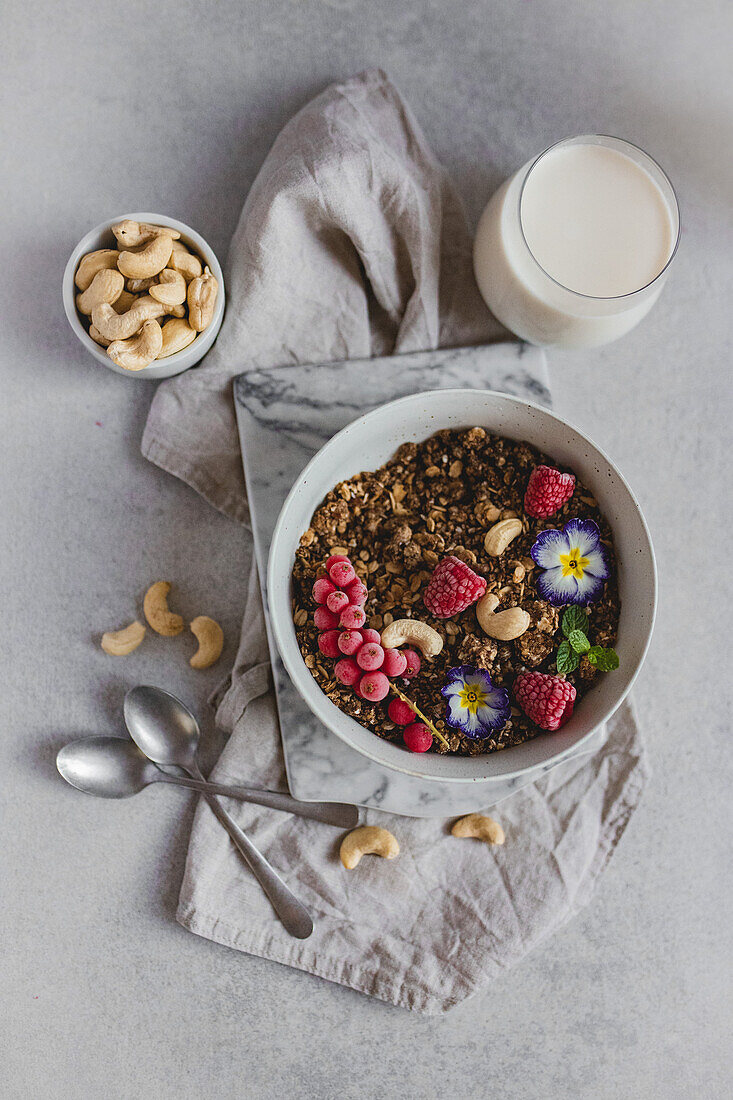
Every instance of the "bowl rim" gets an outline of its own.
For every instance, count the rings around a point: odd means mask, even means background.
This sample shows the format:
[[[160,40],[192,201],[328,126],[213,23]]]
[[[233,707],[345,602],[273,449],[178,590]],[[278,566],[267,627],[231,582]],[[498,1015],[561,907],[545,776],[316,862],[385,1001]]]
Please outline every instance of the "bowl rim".
[[[496,390],[483,390],[470,387],[453,387],[445,389],[425,390],[383,403],[347,424],[330,438],[312,457],[297,477],[282,506],[271,538],[266,572],[267,598],[272,632],[279,656],[298,693],[311,711],[332,732],[361,755],[388,769],[419,778],[427,782],[472,784],[511,781],[532,772],[542,773],[580,752],[581,748],[618,709],[628,695],[646,660],[655,625],[658,605],[658,570],[651,534],[639,501],[623,475],[604,450],[574,424],[548,408],[535,402]],[[636,511],[646,543],[648,555],[651,615],[636,666],[616,701],[581,738],[542,762],[535,763],[493,776],[451,776],[426,774],[408,763],[409,759],[420,758],[419,754],[405,753],[405,764],[387,762],[347,737],[328,717],[334,711],[360,726],[355,720],[336,707],[316,683],[299,654],[299,661],[291,661],[287,653],[279,618],[274,614],[270,597],[273,587],[276,555],[275,551],[282,538],[291,503],[300,491],[313,465],[338,447],[343,436],[357,426],[383,415],[386,409],[398,409],[401,405],[436,395],[444,396],[471,395],[483,399],[488,398],[546,416],[577,435],[596,452],[611,469],[627,493]],[[315,686],[317,693],[312,698],[300,687],[301,683]],[[469,758],[477,760],[495,756],[495,752]],[[433,431],[442,430],[437,423]]]
[[[163,225],[176,230],[192,241],[218,281],[220,290],[210,328],[215,338],[223,316],[226,294],[222,269],[215,252],[202,235],[185,223],[177,219],[152,212],[135,212],[117,215],[103,221],[87,232],[74,247],[65,266],[62,281],[62,295],[65,313],[71,328],[86,350],[96,359],[111,370],[116,369],[105,352],[91,337],[82,323],[76,308],[76,287],[74,279],[80,260],[90,249],[90,242],[95,238],[111,232],[111,226],[125,219]],[[124,372],[125,376],[150,379],[150,371],[165,364],[168,369],[179,366],[193,357],[189,353],[196,341],[189,346],[163,360],[157,360],[138,372]],[[206,348],[201,349],[200,358],[208,352],[213,338]],[[172,368],[169,375],[179,373]]]

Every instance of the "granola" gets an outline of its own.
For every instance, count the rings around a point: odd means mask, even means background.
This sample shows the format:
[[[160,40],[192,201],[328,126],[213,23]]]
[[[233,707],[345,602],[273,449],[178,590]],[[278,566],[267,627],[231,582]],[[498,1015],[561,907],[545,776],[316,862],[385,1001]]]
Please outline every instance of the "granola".
[[[561,612],[536,592],[537,567],[530,552],[540,532],[563,526],[571,518],[596,522],[610,563],[615,563],[611,529],[589,490],[576,480],[574,495],[549,519],[532,518],[524,512],[524,495],[530,474],[539,464],[557,465],[529,443],[504,438],[476,428],[442,430],[421,443],[405,442],[392,459],[373,472],[364,472],[335,485],[312,516],[311,525],[301,538],[293,569],[292,610],[300,651],[314,678],[334,704],[385,740],[402,741],[402,729],[388,719],[387,702],[369,703],[335,678],[332,662],[319,651],[312,588],[330,554],[348,555],[360,580],[367,586],[366,627],[381,631],[393,620],[416,617],[438,631],[445,643],[439,656],[422,662],[420,674],[399,686],[441,733],[444,742],[435,740],[431,751],[473,755],[496,751],[528,740],[543,732],[514,704],[506,725],[483,740],[473,740],[446,722],[446,706],[441,691],[452,668],[469,664],[489,672],[493,684],[511,691],[516,675],[527,670],[555,673],[558,646],[562,643]],[[469,565],[501,599],[501,607],[521,607],[531,618],[528,629],[512,642],[494,641],[479,628],[474,605],[451,619],[431,617],[422,600],[436,564],[450,554]],[[595,646],[610,647],[615,642],[620,610],[616,573],[613,568],[600,596],[589,608],[588,626]],[[500,519],[519,518],[523,528],[501,555],[492,557],[485,549],[486,532]],[[578,703],[599,672],[585,655],[566,677],[576,689]]]

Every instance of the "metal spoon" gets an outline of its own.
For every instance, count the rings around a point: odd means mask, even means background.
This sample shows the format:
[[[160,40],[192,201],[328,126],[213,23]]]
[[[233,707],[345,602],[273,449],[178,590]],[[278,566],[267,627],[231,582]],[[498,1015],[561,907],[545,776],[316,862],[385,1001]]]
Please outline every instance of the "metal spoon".
[[[97,736],[78,740],[65,745],[57,754],[57,768],[64,779],[74,787],[86,793],[107,798],[126,798],[138,793],[150,784],[157,782],[176,785],[205,793],[217,794],[295,814],[344,829],[353,829],[358,822],[358,807],[336,803],[306,803],[283,793],[240,786],[230,786],[171,775],[164,772],[145,756],[133,741],[115,737]]]
[[[145,755],[156,763],[181,767],[196,779],[203,780],[196,757],[200,733],[196,719],[180,700],[164,690],[152,686],[142,685],[128,691],[124,701],[124,716],[129,731],[133,739]],[[305,908],[236,823],[227,813],[215,797],[205,794],[208,803],[262,887],[286,930],[296,938],[304,939],[311,935],[313,928],[312,919]]]

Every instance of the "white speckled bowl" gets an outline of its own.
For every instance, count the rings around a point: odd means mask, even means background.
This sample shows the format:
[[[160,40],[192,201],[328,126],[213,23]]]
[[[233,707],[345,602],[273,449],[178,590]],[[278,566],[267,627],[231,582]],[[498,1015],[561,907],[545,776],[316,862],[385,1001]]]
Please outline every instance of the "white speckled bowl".
[[[62,290],[65,312],[70,325],[80,342],[97,361],[114,372],[130,378],[147,381],[171,377],[188,369],[200,361],[214,343],[222,323],[225,305],[225,291],[222,271],[215,253],[199,234],[184,223],[159,214],[143,212],[118,215],[100,224],[83,237],[72,252],[64,271]],[[218,280],[219,288],[212,322],[187,348],[162,360],[157,360],[140,371],[124,370],[110,359],[103,348],[90,337],[76,308],[75,301],[77,290],[74,283],[74,277],[81,258],[88,253],[99,249],[116,247],[116,242],[110,226],[127,219],[167,226],[181,233],[181,241],[197,254]]]
[[[317,453],[299,477],[284,504],[272,540],[268,568],[269,609],[275,640],[287,671],[309,707],[323,723],[350,746],[381,765],[427,779],[473,782],[518,776],[539,766],[554,766],[579,747],[614,712],[629,691],[643,663],[651,637],[656,610],[657,584],[655,560],[649,532],[636,499],[616,467],[584,434],[543,407],[502,393],[476,390],[436,390],[400,399],[370,412],[342,430]],[[391,457],[402,442],[423,440],[439,429],[477,426],[514,439],[525,440],[576,472],[593,493],[613,529],[622,604],[617,647],[621,668],[599,677],[577,706],[571,719],[562,729],[500,752],[473,757],[412,754],[399,745],[384,741],[337,708],[323,693],[302,660],[291,615],[291,572],[300,536],[309,526],[312,513],[335,483],[366,469],[374,470]]]

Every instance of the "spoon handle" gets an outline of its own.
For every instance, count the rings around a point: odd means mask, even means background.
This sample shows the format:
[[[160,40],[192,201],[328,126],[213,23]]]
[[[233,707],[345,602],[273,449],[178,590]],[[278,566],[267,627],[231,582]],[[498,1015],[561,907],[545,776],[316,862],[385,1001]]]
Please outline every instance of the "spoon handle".
[[[304,907],[242,830],[223,808],[217,798],[205,793],[206,799],[213,812],[227,832],[248,866],[262,887],[287,932],[296,938],[303,939],[310,937],[314,927],[312,919]],[[203,777],[197,767],[197,778],[202,781]]]
[[[353,829],[358,823],[358,810],[356,806],[346,804],[326,802],[304,802],[284,793],[236,785],[225,785],[202,780],[179,777],[166,774],[162,782],[169,782],[208,794],[216,794],[294,814],[344,829]]]

